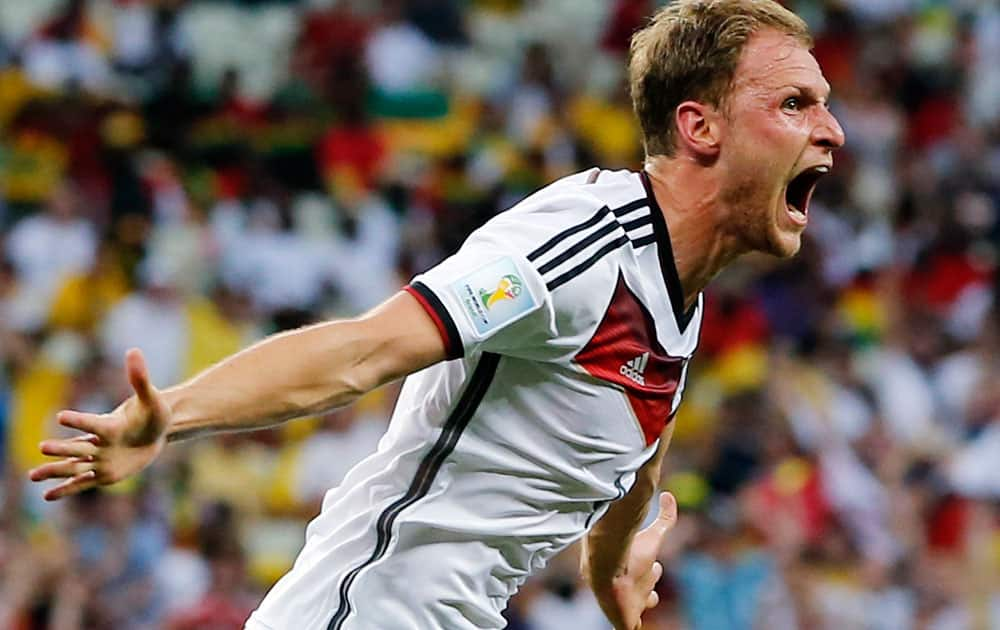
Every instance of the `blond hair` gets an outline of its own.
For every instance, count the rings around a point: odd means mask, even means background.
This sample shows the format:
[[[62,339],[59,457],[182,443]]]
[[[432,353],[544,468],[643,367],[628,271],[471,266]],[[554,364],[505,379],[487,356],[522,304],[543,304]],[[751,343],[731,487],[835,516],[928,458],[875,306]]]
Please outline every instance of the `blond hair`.
[[[633,35],[630,48],[629,77],[632,102],[641,126],[647,156],[662,154],[670,156],[674,154],[676,130],[674,112],[681,102],[692,100],[720,107],[728,94],[742,51],[751,35],[763,29],[773,29],[794,37],[808,48],[812,48],[812,39],[807,26],[802,19],[773,0],[677,0],[658,11],[647,26]]]

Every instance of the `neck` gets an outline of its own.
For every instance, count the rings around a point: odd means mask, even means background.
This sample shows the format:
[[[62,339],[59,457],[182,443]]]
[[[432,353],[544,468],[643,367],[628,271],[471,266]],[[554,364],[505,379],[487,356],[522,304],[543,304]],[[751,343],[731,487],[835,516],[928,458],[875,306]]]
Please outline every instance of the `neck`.
[[[676,266],[684,295],[685,308],[691,308],[698,295],[719,272],[743,252],[738,239],[728,230],[729,211],[722,198],[722,191],[715,173],[692,159],[683,156],[671,158],[663,156],[647,158],[644,170],[649,177],[655,198],[667,224]]]

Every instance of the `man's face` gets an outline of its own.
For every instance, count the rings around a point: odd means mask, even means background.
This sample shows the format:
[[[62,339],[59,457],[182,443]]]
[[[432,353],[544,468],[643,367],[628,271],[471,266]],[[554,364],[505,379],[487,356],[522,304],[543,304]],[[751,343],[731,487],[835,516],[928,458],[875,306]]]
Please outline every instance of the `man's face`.
[[[765,30],[751,37],[743,51],[726,104],[720,158],[724,173],[723,198],[734,211],[733,228],[745,247],[783,257],[791,256],[800,249],[802,232],[806,227],[809,202],[818,179],[832,167],[832,152],[844,143],[843,131],[827,107],[829,88],[815,59],[804,46],[792,37],[772,30]]]

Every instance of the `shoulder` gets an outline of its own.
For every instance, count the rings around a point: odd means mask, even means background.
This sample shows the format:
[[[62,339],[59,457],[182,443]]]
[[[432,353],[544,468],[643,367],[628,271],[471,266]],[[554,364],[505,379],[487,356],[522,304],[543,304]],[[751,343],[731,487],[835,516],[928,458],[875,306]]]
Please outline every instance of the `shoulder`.
[[[564,177],[537,191],[496,217],[495,220],[523,220],[552,221],[554,225],[563,225],[576,219],[583,219],[604,208],[612,210],[645,200],[645,191],[638,174],[627,170],[612,171],[594,168]]]
[[[517,252],[536,268],[553,290],[602,260],[629,253],[627,246],[646,236],[643,230],[649,211],[644,189],[638,174],[628,171],[606,171],[595,168],[565,177],[538,191],[492,219],[470,236],[470,242],[485,242]]]
[[[603,206],[604,202],[587,188],[583,172],[562,178],[536,191],[507,209],[496,215],[476,232],[512,228],[527,239],[537,234],[559,231],[591,216]]]

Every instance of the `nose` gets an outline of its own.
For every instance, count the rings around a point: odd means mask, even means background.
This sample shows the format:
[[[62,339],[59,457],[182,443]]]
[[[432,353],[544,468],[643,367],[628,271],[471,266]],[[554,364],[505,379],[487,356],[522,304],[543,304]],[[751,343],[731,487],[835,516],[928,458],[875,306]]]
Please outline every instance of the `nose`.
[[[821,116],[814,129],[814,140],[815,144],[831,149],[839,149],[845,144],[845,135],[843,130],[833,113],[825,108],[821,108]]]

